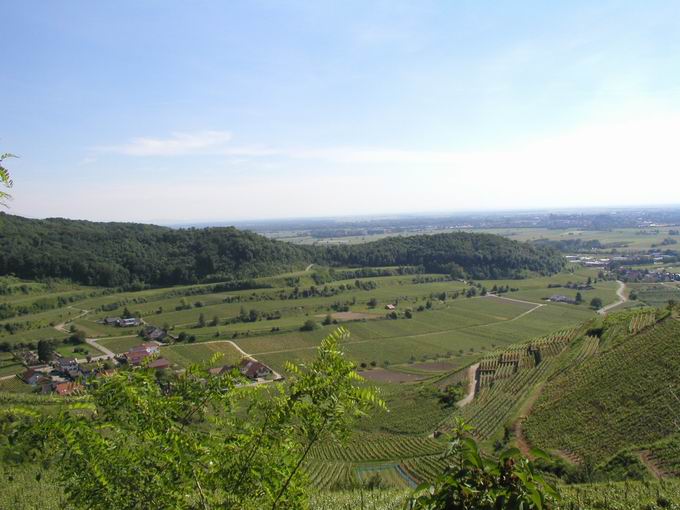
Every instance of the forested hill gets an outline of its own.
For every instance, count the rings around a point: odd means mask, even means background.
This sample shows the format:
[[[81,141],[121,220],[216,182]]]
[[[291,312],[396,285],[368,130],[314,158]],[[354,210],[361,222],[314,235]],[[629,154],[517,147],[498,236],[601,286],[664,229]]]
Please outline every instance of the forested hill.
[[[101,223],[61,219],[36,220],[0,213],[0,274],[10,274],[29,279],[50,277],[69,278],[80,283],[107,286],[127,286],[137,282],[152,285],[167,285],[259,277],[305,267],[308,263],[370,267],[394,265],[422,266],[427,271],[479,278],[490,277],[516,277],[526,270],[549,273],[559,270],[565,262],[556,252],[488,234],[456,233],[390,238],[359,245],[331,247],[300,246],[273,240],[250,232],[228,227],[197,229],[174,229],[151,225],[127,223]]]
[[[522,272],[527,270],[547,274],[559,271],[564,266],[564,259],[553,250],[511,240],[497,235],[462,232],[404,237],[391,237],[364,244],[331,246],[327,255],[334,264],[366,267],[379,266],[411,265],[422,266],[429,272],[450,274],[461,277],[467,276],[480,279],[511,278],[520,277]]]

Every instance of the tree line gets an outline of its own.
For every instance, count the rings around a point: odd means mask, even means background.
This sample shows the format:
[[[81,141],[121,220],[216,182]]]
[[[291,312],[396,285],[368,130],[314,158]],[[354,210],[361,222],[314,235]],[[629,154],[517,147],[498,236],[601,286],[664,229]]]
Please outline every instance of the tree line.
[[[458,278],[519,278],[528,270],[548,275],[561,269],[565,261],[553,249],[510,240],[496,235],[455,232],[443,234],[388,238],[363,244],[339,246],[302,246],[270,239],[251,232],[228,227],[177,229],[152,225],[129,223],[103,223],[55,218],[38,220],[0,213],[0,274],[9,274],[28,279],[67,278],[82,284],[133,289],[151,286],[220,282],[255,278],[303,268],[310,263],[331,266],[374,268],[389,266],[412,266],[426,272],[445,274]]]

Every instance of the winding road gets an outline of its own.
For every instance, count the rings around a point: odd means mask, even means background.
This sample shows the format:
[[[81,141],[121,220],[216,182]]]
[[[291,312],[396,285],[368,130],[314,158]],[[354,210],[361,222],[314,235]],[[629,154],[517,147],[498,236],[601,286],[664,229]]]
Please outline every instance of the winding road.
[[[597,311],[597,314],[604,315],[610,310],[628,301],[628,297],[625,294],[625,289],[626,287],[624,282],[617,280],[619,287],[616,292],[619,300],[613,303],[608,304]]]

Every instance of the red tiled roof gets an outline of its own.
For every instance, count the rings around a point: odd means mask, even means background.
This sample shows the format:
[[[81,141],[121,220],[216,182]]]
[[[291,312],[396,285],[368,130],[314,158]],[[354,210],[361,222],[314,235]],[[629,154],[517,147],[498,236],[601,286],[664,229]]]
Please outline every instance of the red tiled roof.
[[[65,382],[63,383],[59,383],[54,386],[54,392],[60,395],[64,396],[72,394],[82,389],[82,385],[74,382]]]

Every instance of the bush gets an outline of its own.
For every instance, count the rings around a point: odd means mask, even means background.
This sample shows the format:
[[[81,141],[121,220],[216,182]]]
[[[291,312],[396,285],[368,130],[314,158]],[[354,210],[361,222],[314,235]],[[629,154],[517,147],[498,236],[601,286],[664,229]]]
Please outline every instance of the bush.
[[[550,503],[560,498],[554,488],[544,480],[533,463],[521,457],[517,449],[506,450],[500,454],[497,460],[490,460],[483,458],[476,443],[469,435],[471,428],[459,421],[453,431],[447,456],[447,467],[431,486],[423,485],[419,486],[408,508],[415,510],[489,510],[547,509],[552,507]],[[549,458],[539,450],[531,450],[534,456],[540,458]]]
[[[309,319],[301,326],[300,330],[303,331],[312,331],[317,329],[318,325],[316,321]]]

